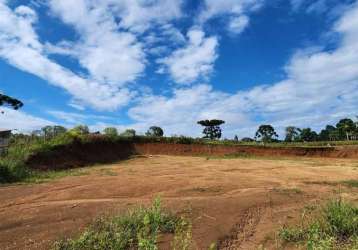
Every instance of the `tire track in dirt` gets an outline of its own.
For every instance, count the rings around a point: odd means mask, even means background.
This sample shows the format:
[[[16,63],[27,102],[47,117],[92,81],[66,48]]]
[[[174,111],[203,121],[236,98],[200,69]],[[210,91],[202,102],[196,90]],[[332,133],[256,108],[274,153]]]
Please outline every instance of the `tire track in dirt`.
[[[261,214],[265,211],[265,207],[254,206],[246,210],[240,220],[232,229],[228,236],[224,238],[219,240],[218,249],[223,250],[233,250],[244,249],[240,247],[243,243],[250,241],[250,238],[255,234],[256,228],[259,223],[261,219]]]

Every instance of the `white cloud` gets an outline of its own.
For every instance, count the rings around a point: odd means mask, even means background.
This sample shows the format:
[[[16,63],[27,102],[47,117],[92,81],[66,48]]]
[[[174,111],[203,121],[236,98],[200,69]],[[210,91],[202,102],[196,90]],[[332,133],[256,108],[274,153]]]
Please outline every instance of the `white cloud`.
[[[287,79],[271,85],[260,85],[246,91],[240,91],[234,94],[219,92],[213,89],[208,85],[199,85],[184,89],[175,89],[172,97],[152,96],[145,98],[137,106],[130,109],[129,116],[140,124],[150,124],[155,122],[171,133],[179,133],[193,135],[197,135],[200,128],[196,125],[196,121],[202,119],[219,118],[227,121],[225,127],[225,135],[231,137],[237,133],[242,136],[253,136],[255,127],[262,123],[270,123],[277,127],[282,132],[284,126],[294,125],[303,127],[308,126],[318,129],[329,123],[333,123],[344,117],[351,117],[357,114],[358,97],[358,4],[354,4],[333,27],[333,31],[339,32],[343,38],[336,50],[330,51],[305,50],[296,53],[286,67]]]
[[[203,23],[213,18],[219,17],[223,17],[228,18],[229,22],[228,23],[228,30],[236,34],[240,33],[247,27],[249,23],[249,19],[248,14],[259,9],[263,4],[264,0],[219,0],[221,1],[213,0],[204,0],[204,9],[199,17],[199,22]]]
[[[50,110],[46,112],[58,120],[61,120],[61,124],[65,123],[68,125],[73,126],[79,124],[87,124],[91,121],[96,120],[106,120],[113,119],[110,117],[98,115],[95,115],[82,113],[66,112],[58,110]]]
[[[74,27],[77,31],[81,38],[79,42],[73,44],[71,55],[77,58],[82,66],[87,69],[94,80],[101,82],[105,82],[111,85],[119,87],[127,83],[135,80],[143,71],[145,67],[145,57],[141,43],[137,41],[136,36],[128,32],[124,32],[118,31],[119,27],[115,21],[115,17],[109,9],[109,5],[103,4],[106,0],[99,4],[93,1],[78,0],[75,5],[76,11],[73,10],[74,6],[73,1],[65,0],[52,0],[50,3],[51,10],[57,15],[66,23]],[[60,49],[68,49],[68,46],[62,46],[56,51],[61,53]]]
[[[5,112],[4,113],[0,113],[0,128],[3,129],[8,129],[15,130],[15,129],[21,132],[31,132],[31,131],[39,129],[47,125],[54,125],[54,123],[50,121],[37,117],[27,114],[26,113],[21,111],[17,111],[7,108],[1,108],[1,111]]]
[[[218,41],[215,36],[209,37],[205,37],[205,33],[199,29],[193,28],[187,32],[188,41],[184,48],[180,48],[176,50],[169,56],[158,60],[158,62],[164,66],[157,72],[169,72],[174,81],[180,84],[190,84],[202,78],[206,79],[209,77],[213,70],[214,63],[218,56],[216,52]]]
[[[35,75],[46,80],[53,85],[64,88],[72,95],[76,101],[92,106],[98,109],[102,109],[113,110],[120,106],[127,105],[133,94],[126,89],[103,82],[98,81],[92,78],[85,78],[75,74],[71,71],[61,66],[48,58],[44,53],[44,46],[40,43],[33,26],[36,19],[35,12],[29,8],[24,6],[18,7],[13,11],[5,5],[0,3],[0,56],[12,65],[22,70]]]
[[[234,33],[240,33],[248,26],[249,22],[249,18],[246,16],[238,16],[240,17],[232,18],[229,25],[229,30],[233,32]]]

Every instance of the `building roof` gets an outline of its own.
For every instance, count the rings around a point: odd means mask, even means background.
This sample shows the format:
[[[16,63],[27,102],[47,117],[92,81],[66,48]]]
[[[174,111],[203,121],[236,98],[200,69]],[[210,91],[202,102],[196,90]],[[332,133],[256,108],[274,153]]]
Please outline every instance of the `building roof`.
[[[10,132],[13,130],[9,129],[6,129],[0,128],[0,133],[3,132]]]

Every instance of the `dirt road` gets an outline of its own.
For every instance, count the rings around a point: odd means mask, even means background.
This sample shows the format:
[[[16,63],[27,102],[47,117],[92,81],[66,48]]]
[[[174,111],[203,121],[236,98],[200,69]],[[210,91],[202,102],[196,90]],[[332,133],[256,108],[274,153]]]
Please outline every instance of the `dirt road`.
[[[41,184],[0,186],[0,249],[48,249],[54,240],[75,235],[98,216],[105,214],[119,213],[129,207],[149,203],[157,195],[161,196],[165,207],[190,217],[193,224],[193,239],[196,249],[206,249],[213,242],[219,242],[220,249],[256,249],[261,245],[269,249],[275,249],[275,231],[284,223],[288,223],[296,218],[303,206],[321,201],[329,197],[337,195],[337,191],[350,199],[358,199],[356,190],[334,185],[327,185],[322,181],[337,182],[345,180],[358,179],[358,160],[353,160],[308,158],[276,159],[210,159],[202,157],[154,156],[152,157],[139,157],[115,164],[88,168],[88,174],[81,176],[71,176]]]

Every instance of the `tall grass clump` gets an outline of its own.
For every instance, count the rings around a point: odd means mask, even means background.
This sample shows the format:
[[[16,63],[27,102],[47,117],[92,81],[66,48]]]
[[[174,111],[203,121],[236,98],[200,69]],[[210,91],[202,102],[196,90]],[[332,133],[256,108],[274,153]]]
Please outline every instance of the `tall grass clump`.
[[[175,216],[169,213],[164,212],[161,206],[161,200],[157,197],[149,208],[139,207],[129,211],[123,215],[111,218],[103,218],[99,219],[83,233],[74,239],[68,239],[55,242],[53,250],[64,250],[111,249],[121,250],[128,249],[137,249],[154,250],[158,249],[158,237],[162,234],[168,233],[173,234],[180,231],[180,236],[174,236],[177,240],[176,244],[188,245],[191,238],[191,228],[190,224],[187,220]]]
[[[11,141],[10,145],[6,154],[0,157],[0,183],[8,183],[20,181],[24,180],[37,174],[37,172],[33,171],[26,166],[26,160],[32,155],[41,152],[49,152],[58,146],[63,145],[71,144],[76,140],[80,140],[80,137],[71,135],[67,133],[66,134],[62,134],[53,138],[47,139],[40,137],[33,137],[17,138]]]
[[[310,218],[306,218],[302,217],[302,220],[308,221],[308,223],[302,222],[300,226],[294,227],[283,227],[279,232],[279,236],[283,242],[305,245],[307,250],[320,249],[324,250],[335,249],[343,249],[345,250],[358,249],[358,206],[345,202],[340,199],[329,202]]]

